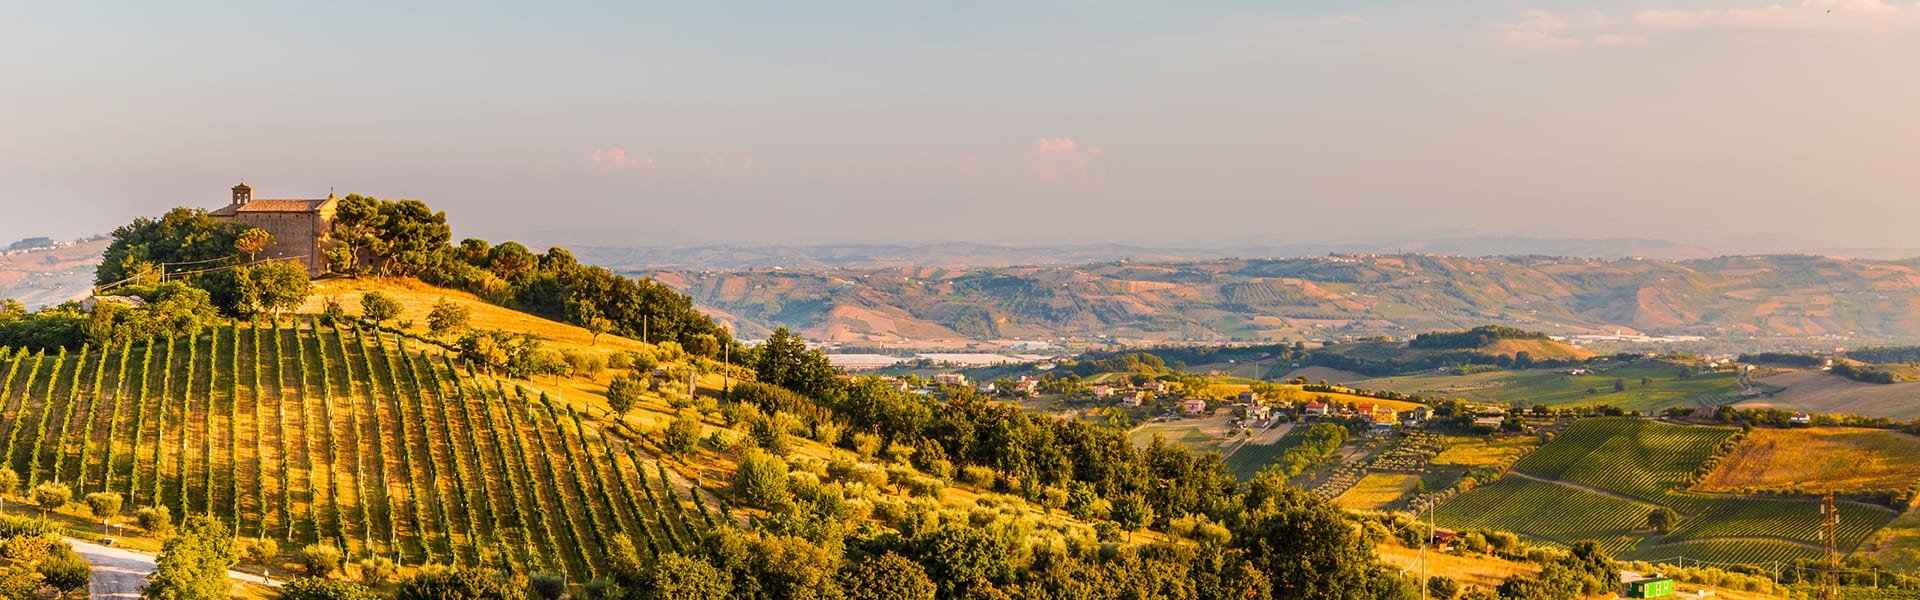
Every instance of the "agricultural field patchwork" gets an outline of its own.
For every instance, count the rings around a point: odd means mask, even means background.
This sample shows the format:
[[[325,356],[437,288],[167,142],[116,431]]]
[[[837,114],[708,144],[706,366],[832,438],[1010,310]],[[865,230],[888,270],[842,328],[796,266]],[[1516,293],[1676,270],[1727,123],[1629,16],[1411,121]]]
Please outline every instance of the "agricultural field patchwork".
[[[1754,431],[1694,489],[1711,492],[1730,492],[1762,490],[1814,494],[1829,492],[1841,493],[1906,490],[1920,479],[1920,437],[1894,431],[1862,428],[1823,427],[1798,429],[1759,429]]]
[[[1503,437],[1454,437],[1449,439],[1447,448],[1430,461],[1437,466],[1465,467],[1506,465],[1540,445],[1540,438],[1533,436],[1516,436]]]
[[[449,356],[412,339],[360,328],[334,328],[302,320],[296,325],[223,325],[192,339],[165,339],[122,347],[50,353],[7,351],[0,360],[0,456],[26,487],[49,481],[72,485],[75,494],[118,491],[131,507],[166,506],[176,515],[207,514],[232,524],[241,536],[277,539],[285,549],[320,542],[336,544],[354,556],[384,556],[406,566],[433,563],[559,573],[581,582],[607,572],[609,535],[627,535],[645,552],[682,549],[718,517],[699,496],[676,488],[664,465],[649,459],[636,440],[622,438],[541,394],[455,366]]]
[[[1543,404],[1551,406],[1612,405],[1623,409],[1653,412],[1672,406],[1692,406],[1702,401],[1732,399],[1742,391],[1733,372],[1701,373],[1682,378],[1679,367],[1657,363],[1640,363],[1601,370],[1583,375],[1569,375],[1566,369],[1504,370],[1458,375],[1432,373],[1378,378],[1352,382],[1352,387],[1445,397],[1494,404]],[[1626,387],[1623,391],[1615,391],[1616,380]]]
[[[1627,559],[1657,560],[1684,556],[1691,560],[1761,563],[1814,557],[1820,553],[1820,503],[1813,499],[1710,494],[1685,491],[1697,471],[1739,432],[1730,428],[1680,426],[1628,418],[1598,418],[1579,421],[1515,464],[1513,472],[1492,485],[1468,492],[1442,505],[1436,514],[1442,527],[1509,530],[1534,539],[1559,544],[1592,538]],[[1843,550],[1858,547],[1898,513],[1884,507],[1857,502],[1841,501],[1839,541]],[[1662,506],[1674,509],[1683,519],[1678,527],[1665,535],[1646,528],[1647,514]]]
[[[1407,495],[1415,491],[1422,479],[1419,475],[1390,473],[1368,473],[1358,483],[1334,499],[1335,504],[1351,510],[1382,510],[1388,508]]]
[[[1579,421],[1554,437],[1553,442],[1523,458],[1513,466],[1515,470],[1540,477],[1600,488],[1650,502],[1658,502],[1668,491],[1686,486],[1696,469],[1715,453],[1715,448],[1739,432],[1732,428],[1677,426],[1629,418],[1597,418]]]

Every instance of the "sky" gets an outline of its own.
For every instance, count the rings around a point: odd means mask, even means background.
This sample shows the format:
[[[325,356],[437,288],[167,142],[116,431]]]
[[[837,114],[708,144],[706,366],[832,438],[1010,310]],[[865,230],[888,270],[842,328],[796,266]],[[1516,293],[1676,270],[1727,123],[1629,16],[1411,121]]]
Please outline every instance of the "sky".
[[[0,2],[0,238],[86,236],[174,206],[219,207],[242,178],[262,197],[323,197],[330,191],[424,200],[449,213],[457,235],[619,245],[964,241],[1023,244],[1116,242],[1179,245],[1471,234],[1735,240],[1856,247],[1920,247],[1920,12],[1905,0],[1392,1],[1138,2],[1120,0],[516,3]]]

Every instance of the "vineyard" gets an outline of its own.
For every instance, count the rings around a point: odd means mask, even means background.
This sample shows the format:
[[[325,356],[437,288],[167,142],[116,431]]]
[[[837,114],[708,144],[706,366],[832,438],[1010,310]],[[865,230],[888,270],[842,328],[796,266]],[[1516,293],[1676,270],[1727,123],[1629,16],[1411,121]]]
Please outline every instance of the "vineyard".
[[[1685,427],[1627,418],[1597,418],[1578,421],[1555,437],[1551,443],[1526,456],[1513,466],[1515,470],[1541,477],[1596,487],[1651,502],[1660,502],[1667,492],[1689,485],[1697,469],[1716,453],[1716,448],[1740,431],[1732,428]]]
[[[643,553],[678,550],[717,518],[698,494],[677,489],[667,471],[632,440],[600,430],[581,415],[539,393],[459,367],[440,349],[399,335],[303,322],[217,327],[194,339],[164,339],[114,348],[45,353],[10,350],[0,356],[0,460],[19,474],[24,488],[48,481],[68,484],[78,496],[103,490],[122,493],[130,507],[165,506],[176,515],[207,514],[226,520],[242,536],[278,539],[284,549],[319,542],[335,544],[354,556],[383,556],[399,563],[489,566],[515,572],[551,571],[581,582],[605,572],[613,536],[625,536]]]
[[[1821,553],[1819,500],[1695,493],[1684,490],[1737,439],[1735,429],[1681,426],[1624,418],[1580,420],[1546,445],[1522,458],[1506,478],[1448,501],[1435,512],[1440,527],[1507,530],[1540,540],[1563,545],[1590,538],[1627,559],[1658,560],[1684,556],[1690,560],[1738,563],[1765,563],[1817,557]],[[1854,548],[1897,515],[1893,510],[1863,503],[1840,502],[1839,540],[1842,550]],[[1662,505],[1682,515],[1680,526],[1663,534],[1645,528],[1647,514]]]

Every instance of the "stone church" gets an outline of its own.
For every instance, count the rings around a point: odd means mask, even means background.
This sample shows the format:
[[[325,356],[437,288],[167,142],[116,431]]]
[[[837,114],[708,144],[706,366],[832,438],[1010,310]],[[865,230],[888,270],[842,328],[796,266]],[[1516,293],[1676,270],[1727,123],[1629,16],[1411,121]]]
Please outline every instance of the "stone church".
[[[252,187],[243,182],[233,187],[230,204],[210,212],[210,216],[222,220],[230,220],[266,230],[273,235],[274,244],[256,256],[256,260],[275,259],[289,259],[303,265],[312,277],[327,273],[327,263],[324,253],[332,244],[329,234],[338,202],[332,194],[323,199],[254,199]]]

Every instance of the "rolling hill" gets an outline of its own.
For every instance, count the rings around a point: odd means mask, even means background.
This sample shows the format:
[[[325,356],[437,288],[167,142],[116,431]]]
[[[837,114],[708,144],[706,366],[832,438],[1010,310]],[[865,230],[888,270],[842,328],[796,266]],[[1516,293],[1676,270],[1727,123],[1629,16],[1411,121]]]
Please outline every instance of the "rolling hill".
[[[1699,493],[1689,489],[1697,469],[1726,448],[1740,431],[1732,428],[1683,426],[1626,418],[1596,418],[1579,421],[1516,463],[1508,474],[1490,486],[1473,489],[1441,505],[1436,513],[1439,526],[1464,529],[1508,529],[1534,539],[1558,545],[1593,539],[1621,557],[1665,561],[1681,555],[1692,561],[1763,563],[1820,556],[1819,500],[1799,497]],[[1838,546],[1844,551],[1852,552],[1899,514],[1883,506],[1842,500]],[[1679,526],[1666,533],[1646,529],[1646,516],[1658,507],[1672,508],[1683,517]]]
[[[711,271],[639,271],[679,290],[747,330],[785,325],[822,341],[888,343],[1014,339],[1122,340],[1135,342],[1304,340],[1393,335],[1496,323],[1562,335],[1631,332],[1755,339],[1753,345],[1824,340],[1920,341],[1920,260],[1878,261],[1802,256],[1740,256],[1678,261],[1510,256],[1361,255],[1267,260],[1236,259],[1159,263],[1111,262],[1087,265],[978,268],[893,267]]]
[[[677,457],[662,446],[661,434],[675,418],[695,417],[698,439],[738,439],[744,426],[727,421],[713,403],[723,384],[723,365],[665,354],[659,346],[583,329],[485,303],[471,295],[402,279],[322,280],[300,314],[273,320],[221,322],[192,337],[50,351],[0,349],[0,465],[17,472],[23,490],[48,481],[68,485],[76,498],[100,491],[120,493],[128,510],[165,506],[174,516],[209,515],[234,525],[238,537],[278,540],[281,554],[267,565],[280,574],[307,544],[332,544],[354,559],[386,558],[408,570],[434,564],[561,575],[577,584],[608,575],[615,536],[630,539],[641,553],[693,552],[710,528],[752,513],[714,483],[731,481],[739,458],[708,441]],[[554,350],[578,353],[654,352],[668,372],[694,375],[700,399],[686,398],[682,384],[642,392],[634,410],[615,416],[605,397],[614,371],[577,372],[529,382],[470,369],[441,343],[418,333],[424,311],[442,299],[468,307],[474,327],[527,334]],[[930,480],[905,465],[884,466],[848,450],[793,435],[791,459],[797,464],[844,464],[868,477],[853,501],[905,514],[910,483]],[[1076,535],[1094,536],[1090,525],[1027,502],[954,482],[911,494],[917,508],[963,510],[991,503],[997,515]],[[334,296],[350,307],[368,290],[397,298],[403,309],[396,327],[326,323],[315,314],[324,297]],[[82,526],[99,521],[76,503],[55,517]],[[128,528],[127,545],[152,548],[157,532]]]

